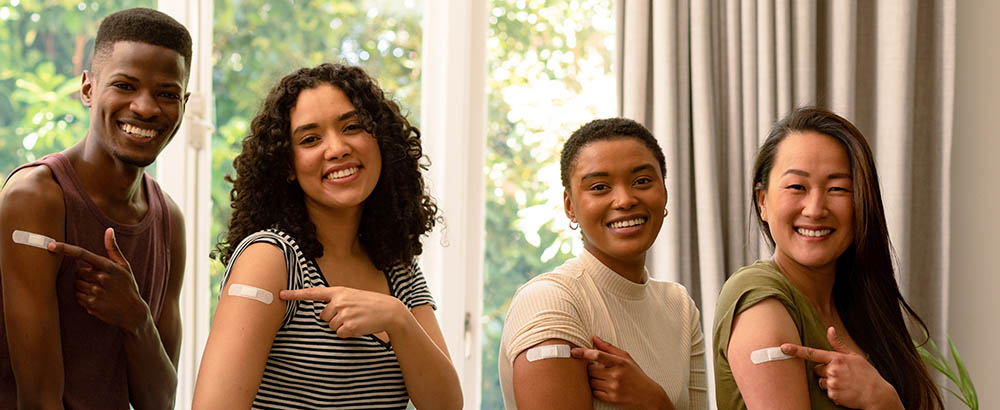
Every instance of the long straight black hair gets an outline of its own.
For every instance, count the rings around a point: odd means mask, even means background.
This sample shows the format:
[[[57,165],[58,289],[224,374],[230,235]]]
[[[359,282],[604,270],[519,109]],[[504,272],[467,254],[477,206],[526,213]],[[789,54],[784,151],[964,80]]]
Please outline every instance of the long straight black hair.
[[[864,136],[851,122],[827,110],[814,107],[803,107],[795,110],[775,124],[760,149],[755,161],[751,200],[758,224],[773,251],[775,244],[767,223],[761,217],[761,211],[756,198],[758,190],[766,190],[780,143],[791,133],[811,131],[830,136],[839,141],[848,155],[853,183],[854,223],[854,237],[852,243],[837,260],[836,275],[833,292],[834,303],[852,339],[868,354],[873,365],[896,390],[905,409],[944,409],[941,397],[913,344],[902,314],[904,310],[914,322],[927,333],[927,326],[902,297],[895,279],[891,247],[873,154]]]

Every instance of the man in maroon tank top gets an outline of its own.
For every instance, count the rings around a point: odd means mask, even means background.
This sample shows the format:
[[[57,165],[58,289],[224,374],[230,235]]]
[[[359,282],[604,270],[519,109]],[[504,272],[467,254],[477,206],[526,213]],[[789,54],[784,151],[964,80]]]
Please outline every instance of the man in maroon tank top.
[[[14,169],[0,194],[0,313],[0,408],[129,409],[172,409],[177,385],[176,369],[180,347],[180,317],[178,303],[184,267],[184,222],[178,207],[144,171],[178,131],[187,98],[186,88],[191,62],[191,37],[183,26],[165,14],[149,9],[130,9],[107,16],[98,30],[91,69],[82,74],[81,101],[91,110],[88,134],[71,148]],[[44,250],[12,242],[13,230],[35,232],[59,241]]]

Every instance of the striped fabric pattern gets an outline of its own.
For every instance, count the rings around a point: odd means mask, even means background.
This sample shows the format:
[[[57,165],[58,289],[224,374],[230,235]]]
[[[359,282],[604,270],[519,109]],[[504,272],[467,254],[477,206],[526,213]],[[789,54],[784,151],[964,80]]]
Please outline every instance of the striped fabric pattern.
[[[299,301],[288,305],[282,326],[277,333],[269,353],[261,383],[253,405],[253,409],[405,409],[409,401],[401,370],[391,343],[383,342],[373,335],[350,338],[339,338],[319,316],[326,302]],[[315,262],[303,256],[293,238],[276,228],[255,233],[243,240],[234,252],[232,260],[253,243],[268,243],[280,248],[285,256],[288,275],[288,290],[329,285]],[[434,303],[419,267],[415,264],[399,264],[385,272],[391,293],[411,309],[416,306]],[[232,261],[224,274],[222,287],[229,278]]]

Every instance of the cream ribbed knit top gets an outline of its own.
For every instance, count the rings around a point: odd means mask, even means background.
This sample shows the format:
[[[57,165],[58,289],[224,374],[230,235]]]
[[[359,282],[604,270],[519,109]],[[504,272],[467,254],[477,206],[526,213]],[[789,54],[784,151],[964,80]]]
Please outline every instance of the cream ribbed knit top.
[[[678,410],[707,408],[704,344],[699,311],[683,286],[675,283],[649,279],[641,284],[634,283],[617,274],[584,249],[580,256],[569,260],[552,272],[537,276],[518,289],[513,298],[504,326],[499,355],[498,365],[506,409],[516,409],[513,390],[513,360],[523,351],[547,339],[564,339],[578,346],[592,348],[591,337],[595,335],[628,352],[646,374],[662,386]],[[614,409],[618,407],[595,399],[594,409]]]

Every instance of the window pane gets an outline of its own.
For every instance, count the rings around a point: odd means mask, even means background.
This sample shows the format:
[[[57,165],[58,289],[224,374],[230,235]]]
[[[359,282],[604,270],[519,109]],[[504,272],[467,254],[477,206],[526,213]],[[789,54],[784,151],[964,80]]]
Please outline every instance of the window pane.
[[[578,234],[570,230],[563,211],[559,164],[560,147],[572,131],[590,120],[614,115],[615,87],[611,64],[614,56],[614,20],[611,0],[493,0],[490,4],[488,51],[488,129],[486,159],[486,224],[484,318],[482,409],[503,409],[503,403],[498,379],[497,356],[504,318],[514,291],[533,276],[547,272],[578,252],[583,246]]]
[[[241,144],[249,129],[249,124],[270,88],[283,76],[299,68],[315,66],[323,62],[344,62],[362,66],[378,81],[380,86],[399,102],[404,113],[413,124],[419,126],[421,21],[423,9],[423,0],[370,0],[347,2],[303,2],[263,0],[215,0],[213,43],[213,74],[217,131],[213,137],[212,197],[213,201],[211,234],[214,241],[224,234],[230,214],[229,195],[232,186],[222,179],[227,175],[233,175],[232,162],[241,149]],[[224,267],[213,259],[211,282],[211,313],[215,311],[218,289]]]
[[[89,125],[89,113],[79,100],[82,70],[90,68],[93,41],[101,18],[117,10],[133,7],[155,7],[155,0],[122,0],[95,2],[45,2],[13,0],[0,7],[0,107],[0,175],[4,178],[18,165],[69,147],[85,136]]]

